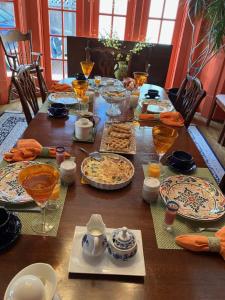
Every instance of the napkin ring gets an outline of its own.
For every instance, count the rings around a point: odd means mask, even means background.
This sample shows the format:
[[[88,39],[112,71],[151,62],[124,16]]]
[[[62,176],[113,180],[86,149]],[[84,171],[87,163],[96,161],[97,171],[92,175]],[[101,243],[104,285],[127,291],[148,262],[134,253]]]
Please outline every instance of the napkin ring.
[[[209,249],[210,252],[220,252],[220,239],[216,237],[208,237],[208,241]]]

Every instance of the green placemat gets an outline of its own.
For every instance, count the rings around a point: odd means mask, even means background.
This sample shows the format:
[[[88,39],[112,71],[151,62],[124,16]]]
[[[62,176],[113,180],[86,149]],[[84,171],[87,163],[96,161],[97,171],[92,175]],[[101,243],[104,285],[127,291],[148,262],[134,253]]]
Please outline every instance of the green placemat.
[[[163,227],[165,212],[165,206],[163,201],[159,195],[158,203],[150,203],[150,208],[153,220],[154,229],[158,248],[161,249],[183,249],[175,243],[175,237],[179,235],[192,233],[197,234],[208,236],[214,236],[214,233],[204,232],[196,233],[195,229],[198,227],[217,227],[221,228],[221,227],[225,226],[225,219],[223,218],[218,221],[208,222],[203,222],[193,221],[177,216],[174,225],[174,231],[171,233],[166,231]],[[197,168],[195,173],[191,175],[199,177],[206,179],[215,185],[217,185],[213,177],[210,172],[207,168]],[[169,176],[175,175],[179,174],[173,171],[166,166],[164,166],[164,173],[163,177],[165,178]],[[147,176],[147,165],[143,165],[143,169],[145,177]]]
[[[80,107],[78,103],[75,103],[77,104],[67,106],[67,107],[69,110],[69,114],[72,115],[78,115],[79,113],[79,109]],[[48,112],[48,108],[50,107],[52,102],[51,102],[48,100],[46,100],[43,104],[39,110],[39,112],[46,113]],[[88,104],[88,110],[89,112],[93,112],[93,104]]]
[[[68,187],[65,185],[61,185],[59,198],[57,201],[57,205],[58,203],[60,207],[56,210],[47,210],[46,208],[46,216],[50,218],[54,221],[55,225],[52,230],[46,233],[45,236],[57,236],[57,233],[65,201]],[[18,216],[21,221],[22,225],[22,229],[21,233],[23,234],[34,235],[42,235],[35,233],[32,229],[31,224],[35,217],[40,216],[40,213],[36,212],[16,212],[14,213]],[[52,165],[56,166],[56,161],[55,159],[45,158],[40,158],[36,159],[36,161],[44,163],[48,163]],[[0,162],[0,167],[5,167],[8,163],[4,161]]]

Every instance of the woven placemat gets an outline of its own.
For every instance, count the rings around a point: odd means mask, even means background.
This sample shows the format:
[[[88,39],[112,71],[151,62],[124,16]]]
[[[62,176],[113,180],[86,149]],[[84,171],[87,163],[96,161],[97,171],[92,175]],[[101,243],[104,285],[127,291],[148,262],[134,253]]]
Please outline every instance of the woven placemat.
[[[72,115],[79,115],[79,109],[80,107],[78,103],[75,103],[77,104],[67,106],[67,107],[69,110],[69,114]],[[53,103],[48,100],[46,100],[41,107],[40,106],[39,112],[46,113],[48,113],[48,109],[51,105],[51,103]],[[89,104],[88,105],[88,110],[89,112],[93,112],[93,104],[91,103]]]
[[[47,232],[44,236],[53,236],[53,237],[57,236],[57,233],[62,213],[66,197],[68,187],[65,185],[61,184],[59,197],[56,202],[59,206],[60,207],[56,210],[47,210],[46,208],[46,217],[53,221],[55,225],[51,231]],[[18,216],[21,221],[22,225],[22,229],[21,232],[22,234],[33,235],[40,235],[42,234],[35,233],[32,229],[31,224],[33,220],[37,217],[40,217],[40,213],[36,212],[15,212],[14,214]],[[50,165],[56,166],[56,161],[55,159],[47,158],[39,158],[34,161],[45,163],[52,164]],[[3,161],[0,163],[0,167],[3,167],[7,165],[7,162]]]
[[[155,234],[158,248],[161,249],[183,249],[175,243],[175,237],[179,235],[186,234],[200,234],[195,231],[197,227],[209,227],[209,222],[205,222],[193,221],[177,216],[174,225],[174,229],[172,233],[166,231],[163,226],[165,213],[165,206],[163,201],[159,195],[158,203],[150,203],[150,210],[152,215]],[[217,185],[213,177],[210,172],[207,168],[197,168],[195,173],[191,175],[206,179],[215,185]],[[220,227],[225,226],[225,219],[223,218],[217,221],[210,222],[210,227]],[[164,178],[174,175],[178,174],[166,166],[163,166]],[[145,177],[147,177],[147,165],[143,165],[143,169]],[[214,236],[214,233],[202,232],[201,235],[210,236]]]

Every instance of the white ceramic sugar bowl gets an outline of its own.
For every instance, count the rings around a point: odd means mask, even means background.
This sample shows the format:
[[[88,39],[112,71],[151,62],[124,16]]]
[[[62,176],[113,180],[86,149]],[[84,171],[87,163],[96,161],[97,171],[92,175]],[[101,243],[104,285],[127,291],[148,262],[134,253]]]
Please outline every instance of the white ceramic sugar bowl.
[[[124,261],[129,259],[133,257],[137,252],[137,244],[135,236],[132,232],[125,227],[121,228],[119,228],[114,230],[108,242],[108,250],[109,254],[113,256],[115,259]]]
[[[93,127],[93,122],[86,118],[81,118],[75,122],[75,135],[77,139],[84,140],[88,140],[92,129]]]

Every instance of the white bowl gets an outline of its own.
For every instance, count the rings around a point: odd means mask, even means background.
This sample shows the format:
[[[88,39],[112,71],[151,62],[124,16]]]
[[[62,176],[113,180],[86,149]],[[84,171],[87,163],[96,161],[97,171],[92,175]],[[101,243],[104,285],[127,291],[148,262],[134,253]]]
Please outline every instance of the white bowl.
[[[45,295],[46,299],[44,300],[52,300],[55,294],[57,285],[57,281],[56,274],[54,270],[49,264],[40,263],[36,263],[30,265],[23,269],[13,277],[13,278],[10,282],[7,288],[4,296],[4,300],[10,300],[10,294],[12,290],[12,288],[15,284],[16,281],[23,276],[28,275],[33,275],[39,278],[42,282],[45,288]]]

